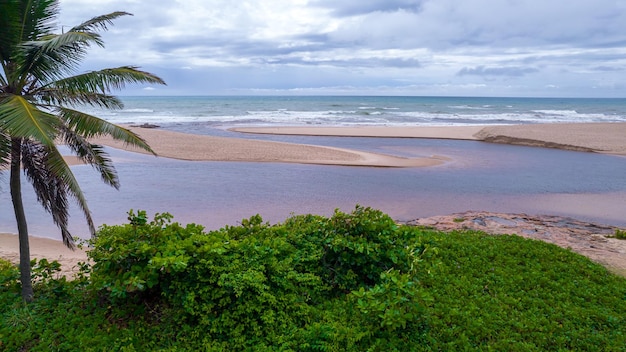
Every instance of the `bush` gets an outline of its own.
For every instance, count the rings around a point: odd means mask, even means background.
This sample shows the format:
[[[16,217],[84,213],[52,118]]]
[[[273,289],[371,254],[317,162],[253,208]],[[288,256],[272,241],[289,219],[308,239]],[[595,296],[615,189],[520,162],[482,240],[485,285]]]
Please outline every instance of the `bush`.
[[[624,230],[616,229],[615,231],[614,238],[621,239],[626,239],[626,230]]]
[[[93,262],[91,277],[94,288],[113,305],[124,306],[135,314],[146,313],[146,307],[161,307],[157,315],[170,314],[182,325],[200,326],[210,339],[232,349],[278,345],[290,346],[294,344],[293,336],[296,331],[306,329],[316,311],[329,300],[336,299],[346,304],[353,290],[367,308],[361,308],[363,320],[356,325],[364,326],[380,314],[385,315],[375,329],[406,328],[409,321],[420,319],[415,308],[418,304],[417,286],[407,275],[418,261],[423,248],[406,229],[401,230],[388,216],[369,208],[357,207],[351,215],[337,211],[333,217],[296,216],[279,225],[268,225],[258,215],[242,221],[242,226],[228,226],[220,230],[204,233],[202,227],[195,225],[182,226],[171,222],[170,214],[157,214],[152,222],[146,221],[144,212],[129,213],[130,224],[119,226],[103,226],[91,244],[89,256]],[[370,307],[391,303],[402,310],[401,316],[392,316],[396,310],[376,311]],[[404,285],[400,290],[392,287]]]

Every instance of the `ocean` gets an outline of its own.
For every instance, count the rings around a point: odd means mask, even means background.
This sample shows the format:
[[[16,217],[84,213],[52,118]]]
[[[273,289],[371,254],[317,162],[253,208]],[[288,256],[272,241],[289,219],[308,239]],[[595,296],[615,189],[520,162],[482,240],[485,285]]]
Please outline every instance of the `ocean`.
[[[147,96],[143,97],[121,97],[125,106],[123,110],[107,111],[92,109],[83,110],[114,123],[158,124],[165,128],[169,126],[203,126],[207,127],[266,126],[278,125],[285,126],[325,125],[336,126],[372,125],[385,126],[405,126],[409,125],[442,126],[553,123],[611,122],[626,122],[626,99],[536,98],[431,97],[317,96],[224,96],[158,97]]]

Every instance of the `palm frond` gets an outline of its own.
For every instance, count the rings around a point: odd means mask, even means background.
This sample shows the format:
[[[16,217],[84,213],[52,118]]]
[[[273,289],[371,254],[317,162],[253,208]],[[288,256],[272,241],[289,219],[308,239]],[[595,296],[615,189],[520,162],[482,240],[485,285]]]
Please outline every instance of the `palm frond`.
[[[23,76],[29,75],[35,77],[42,82],[48,82],[63,78],[69,74],[74,73],[85,56],[92,43],[102,47],[103,42],[99,34],[86,32],[67,32],[59,35],[48,35],[37,41],[29,41],[21,44],[18,58]]]
[[[46,211],[51,214],[54,222],[60,228],[63,241],[67,247],[74,249],[74,242],[72,237],[68,230],[69,211],[68,192],[68,188],[61,177],[52,172],[48,166],[49,149],[42,145],[25,140],[22,142],[22,163],[25,175],[34,188],[37,199]]]
[[[128,84],[142,83],[159,84],[165,85],[166,83],[159,77],[150,73],[140,70],[136,67],[132,66],[124,66],[116,68],[112,68],[89,72],[71,77],[64,78],[50,84],[49,86],[63,91],[67,91],[71,94],[77,94],[81,91],[88,92],[97,92],[105,94],[115,90],[119,90],[124,88]]]
[[[109,136],[116,140],[124,142],[125,144],[143,149],[155,155],[157,155],[145,141],[145,140],[133,132],[127,129],[91,115],[82,112],[67,108],[59,108],[59,115],[63,118],[69,129],[82,136],[87,139],[102,136]]]
[[[112,25],[114,20],[119,17],[128,15],[132,17],[132,14],[125,12],[117,11],[119,12],[113,12],[108,14],[95,17],[76,26],[69,31],[88,31],[103,30],[107,30],[109,25]]]
[[[12,57],[14,48],[21,40],[22,24],[20,20],[20,16],[19,1],[0,1],[0,33],[3,33],[0,36],[0,62],[4,63]]]
[[[56,28],[56,19],[59,13],[59,0],[30,0],[28,1],[18,1],[20,8],[20,20],[22,24],[22,32],[20,37],[20,41],[36,40],[43,34],[51,33]]]
[[[61,122],[58,117],[39,109],[22,96],[13,95],[9,95],[0,102],[0,129],[14,137],[22,137],[32,139],[47,146],[54,146],[54,140]]]
[[[43,105],[51,108],[55,106],[73,106],[88,105],[108,109],[119,109],[123,108],[123,104],[120,99],[115,96],[96,92],[78,91],[70,91],[66,89],[61,89],[53,87],[45,87],[33,92],[34,97]]]
[[[6,75],[3,69],[1,72],[0,70],[0,93],[1,93],[7,90],[8,86],[8,81],[5,76],[7,76]],[[0,58],[0,65],[3,64],[1,57]],[[0,52],[0,56],[2,55]]]
[[[0,171],[10,164],[11,146],[11,140],[10,136],[5,133],[0,132]]]
[[[54,147],[48,149],[48,153],[47,166],[53,174],[57,177],[67,186],[68,192],[76,201],[83,213],[88,224],[91,234],[95,236],[95,228],[87,202],[77,180],[71,170],[67,163],[58,150],[55,145]]]
[[[119,190],[119,178],[111,160],[102,146],[89,143],[86,139],[82,136],[67,128],[63,132],[63,140],[68,147],[74,152],[79,159],[95,168],[100,174],[103,182]]]

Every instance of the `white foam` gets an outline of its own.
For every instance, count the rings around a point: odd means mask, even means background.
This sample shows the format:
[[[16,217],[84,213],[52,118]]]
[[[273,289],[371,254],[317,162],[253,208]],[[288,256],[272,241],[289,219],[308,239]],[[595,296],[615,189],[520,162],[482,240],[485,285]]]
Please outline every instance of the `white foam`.
[[[458,108],[435,112],[421,111],[406,111],[396,108],[374,108],[369,106],[353,107],[357,110],[321,110],[317,111],[293,110],[278,108],[274,110],[252,110],[230,114],[220,114],[214,109],[197,110],[191,109],[174,109],[170,107],[171,111],[154,109],[141,108],[111,111],[94,109],[86,112],[114,123],[173,123],[202,122],[212,125],[363,125],[388,125],[392,126],[425,125],[433,126],[438,125],[514,124],[525,123],[607,122],[626,122],[626,116],[598,113],[581,113],[575,110],[561,109],[541,109],[522,111],[514,111],[508,108],[497,110],[486,104],[481,106],[456,105]],[[470,109],[464,111],[459,109]]]

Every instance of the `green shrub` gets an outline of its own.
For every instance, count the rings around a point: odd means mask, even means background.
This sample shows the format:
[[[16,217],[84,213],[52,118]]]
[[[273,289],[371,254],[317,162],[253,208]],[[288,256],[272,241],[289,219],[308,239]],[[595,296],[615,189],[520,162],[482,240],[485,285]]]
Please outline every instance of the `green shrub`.
[[[55,262],[36,261],[36,301],[25,305],[19,294],[17,268],[0,260],[0,350],[13,351],[252,351],[418,351],[422,350],[591,351],[622,351],[626,343],[626,281],[579,255],[550,244],[514,236],[492,236],[476,232],[445,233],[399,225],[378,211],[358,206],[351,214],[337,212],[330,218],[312,215],[293,216],[281,224],[267,225],[257,214],[239,225],[205,233],[201,226],[172,223],[170,214],[157,214],[151,222],[144,212],[130,213],[127,225],[103,226],[88,251],[94,265],[83,264],[77,279],[69,281],[58,277]]]
[[[129,213],[130,224],[119,226],[103,226],[91,244],[93,248],[88,254],[93,262],[91,277],[93,287],[112,305],[124,305],[135,314],[145,312],[146,307],[161,307],[157,315],[170,314],[181,324],[199,325],[212,340],[237,349],[248,346],[291,345],[294,332],[307,326],[316,309],[330,299],[348,300],[351,291],[358,289],[361,295],[380,288],[377,284],[388,275],[407,273],[420,258],[421,246],[415,243],[415,237],[402,230],[387,216],[369,208],[357,207],[353,213],[347,214],[337,211],[333,217],[301,216],[290,218],[284,224],[272,225],[263,222],[258,215],[242,221],[241,226],[229,226],[205,234],[201,226],[172,224],[170,214],[157,214],[152,222],[146,221],[145,212]],[[386,318],[376,329],[388,329],[390,325],[411,320],[416,311],[403,306],[403,317]],[[416,304],[414,292],[395,290],[396,299]],[[386,280],[386,287],[405,283]],[[378,296],[370,295],[366,300],[371,303]]]
[[[0,292],[5,292],[9,290],[14,289],[19,283],[19,278],[20,276],[18,268],[12,263],[4,259],[0,258]]]

